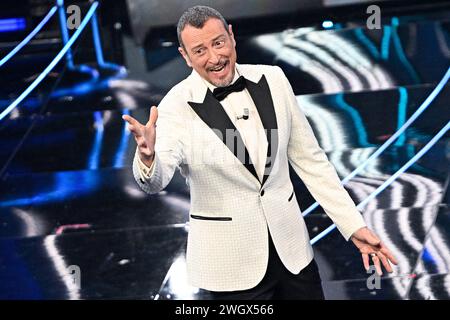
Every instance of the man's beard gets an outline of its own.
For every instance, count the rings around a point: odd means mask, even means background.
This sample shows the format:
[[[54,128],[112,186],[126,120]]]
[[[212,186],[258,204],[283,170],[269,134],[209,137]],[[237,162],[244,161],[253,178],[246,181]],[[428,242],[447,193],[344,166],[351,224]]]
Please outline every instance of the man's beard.
[[[221,81],[216,83],[212,83],[214,86],[219,87],[225,87],[231,84],[232,81],[234,77],[234,72],[232,72],[230,77],[226,79],[222,80]]]
[[[228,76],[224,79],[222,80],[214,81],[214,79],[210,79],[210,81],[214,86],[219,87],[225,87],[231,84],[232,81],[234,77],[235,70],[233,69],[231,69],[231,71]],[[218,65],[226,64],[230,65],[230,61],[229,60],[222,62],[221,60]],[[215,67],[211,67],[210,70],[211,68],[213,69]],[[225,67],[227,67],[226,65]]]

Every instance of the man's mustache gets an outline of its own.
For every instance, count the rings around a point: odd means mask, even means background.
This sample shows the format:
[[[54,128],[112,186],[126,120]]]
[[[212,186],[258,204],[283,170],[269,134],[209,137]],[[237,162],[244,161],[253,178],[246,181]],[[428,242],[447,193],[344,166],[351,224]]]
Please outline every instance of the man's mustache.
[[[225,65],[229,60],[220,60],[219,63],[215,64],[217,65],[211,66],[207,69],[209,70],[207,71],[211,71],[213,69],[217,68],[217,67]]]

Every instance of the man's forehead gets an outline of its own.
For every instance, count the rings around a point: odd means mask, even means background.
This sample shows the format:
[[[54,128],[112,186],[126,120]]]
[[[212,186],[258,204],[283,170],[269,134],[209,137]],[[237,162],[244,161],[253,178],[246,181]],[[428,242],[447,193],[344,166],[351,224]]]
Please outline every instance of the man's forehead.
[[[202,28],[196,28],[190,25],[186,25],[181,34],[183,42],[185,46],[194,47],[213,40],[223,35],[227,34],[225,27],[221,21],[217,19],[210,19],[206,21]]]

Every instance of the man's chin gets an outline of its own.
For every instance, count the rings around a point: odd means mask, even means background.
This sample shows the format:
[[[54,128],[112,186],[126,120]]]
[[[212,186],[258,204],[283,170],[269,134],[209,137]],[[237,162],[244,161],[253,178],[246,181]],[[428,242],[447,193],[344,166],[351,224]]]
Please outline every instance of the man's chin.
[[[233,75],[229,75],[223,79],[213,79],[215,78],[210,79],[210,81],[214,86],[219,87],[224,87],[230,85],[232,81],[233,77]]]
[[[234,77],[234,70],[230,69],[228,73],[224,75],[219,76],[212,73],[209,74],[209,82],[213,84],[214,86],[219,87],[224,87],[230,85]],[[226,67],[226,68],[230,68],[229,63],[228,63]]]

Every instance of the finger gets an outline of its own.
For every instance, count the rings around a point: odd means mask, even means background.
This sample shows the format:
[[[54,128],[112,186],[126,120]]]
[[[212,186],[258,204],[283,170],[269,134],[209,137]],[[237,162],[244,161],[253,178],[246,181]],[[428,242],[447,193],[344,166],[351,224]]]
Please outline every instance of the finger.
[[[141,137],[142,135],[141,131],[136,128],[136,127],[132,125],[128,125],[128,130],[129,128],[130,132],[132,132],[136,139],[136,137]]]
[[[376,270],[377,274],[381,276],[383,274],[380,263],[380,258],[379,260],[378,256],[373,256],[372,259],[373,262]]]
[[[146,147],[145,140],[142,136],[136,137],[138,136],[134,136],[136,142],[139,147]]]
[[[366,271],[368,271],[370,266],[369,259],[369,255],[367,254],[362,254],[363,264]]]
[[[138,136],[142,136],[142,132],[141,128],[144,126],[132,117],[127,115],[123,115],[122,118],[123,119],[128,122],[128,129],[134,134]]]
[[[152,106],[150,112],[149,120],[148,122],[149,126],[151,126],[155,125],[158,117],[158,113],[157,108],[156,106]]]
[[[383,253],[379,252],[378,251],[377,255],[380,259],[382,263],[382,264],[388,273],[392,273],[393,271],[393,270],[387,258]]]
[[[146,144],[144,139],[136,139],[137,144],[139,148],[144,149],[148,148],[147,147],[147,144]]]
[[[122,119],[126,121],[130,124],[136,126],[137,126],[138,124],[143,125],[138,122],[140,121],[138,121],[134,118],[128,115],[122,115]]]
[[[383,245],[382,244],[382,249],[380,250],[394,265],[398,265],[398,262],[394,255],[392,254],[388,248]]]

